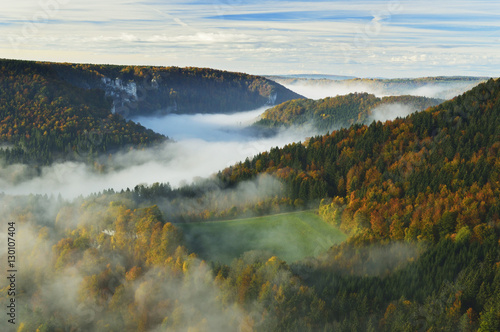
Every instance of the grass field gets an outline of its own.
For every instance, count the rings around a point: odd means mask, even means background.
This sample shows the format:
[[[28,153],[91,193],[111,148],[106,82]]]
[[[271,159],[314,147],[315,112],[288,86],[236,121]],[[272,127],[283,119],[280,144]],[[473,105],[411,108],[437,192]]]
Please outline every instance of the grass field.
[[[307,211],[266,216],[248,219],[212,222],[176,224],[184,232],[188,248],[198,254],[198,256],[206,260],[217,261],[224,263],[230,263],[234,258],[238,258],[245,252],[253,250],[260,250],[267,251],[290,263],[311,256],[315,256],[326,250],[332,245],[343,242],[347,236],[338,229],[324,222],[312,212]]]

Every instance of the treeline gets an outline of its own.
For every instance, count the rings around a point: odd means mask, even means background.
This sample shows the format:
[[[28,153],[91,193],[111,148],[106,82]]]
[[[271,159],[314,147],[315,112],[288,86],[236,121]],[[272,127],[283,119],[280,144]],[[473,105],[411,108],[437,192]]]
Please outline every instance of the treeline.
[[[258,76],[201,68],[126,66],[51,63],[11,60],[0,60],[0,159],[7,164],[20,163],[29,163],[37,165],[46,165],[58,159],[78,159],[92,162],[98,154],[111,152],[126,147],[143,147],[165,140],[165,137],[126,119],[139,115],[156,115],[164,113],[201,113],[232,112],[252,109],[301,97],[278,84]]]
[[[175,223],[229,220],[268,215],[293,211],[305,207],[304,204],[297,204],[289,198],[284,195],[282,184],[274,178],[264,176],[257,180],[241,184],[242,187],[230,188],[216,179],[206,179],[178,188],[172,188],[169,183],[155,183],[149,186],[142,184],[116,192],[112,189],[90,195],[98,198],[102,195],[109,195],[120,194],[120,197],[126,198],[141,206],[157,205],[167,219]],[[317,208],[317,205],[311,205],[310,208]]]
[[[140,186],[121,193],[110,191],[71,202],[37,196],[15,197],[0,195],[0,212],[8,221],[15,221],[22,244],[19,248],[19,294],[19,331],[64,331],[71,330],[108,331],[236,331],[500,331],[500,119],[500,80],[491,80],[456,99],[403,119],[339,130],[329,135],[311,138],[306,144],[293,144],[264,153],[219,173],[218,180],[174,191],[167,185]],[[317,257],[290,264],[263,252],[248,252],[228,265],[202,261],[185,249],[182,233],[153,201],[163,197],[172,200],[188,197],[195,203],[210,191],[231,202],[231,197],[246,180],[256,181],[265,174],[281,180],[283,189],[268,192],[298,206],[323,199],[318,212],[324,219],[350,233],[348,241]],[[0,281],[0,301],[8,301],[8,279]]]
[[[220,188],[230,189],[262,173],[268,173],[281,179],[285,185],[283,196],[288,204],[291,200],[305,203],[326,197],[334,197],[321,202],[319,212],[324,219],[352,235],[347,242],[318,257],[289,265],[275,257],[270,257],[263,253],[248,253],[229,265],[213,264],[212,269],[214,283],[220,291],[217,302],[224,308],[237,306],[244,313],[238,321],[238,328],[253,331],[315,331],[319,330],[352,331],[424,331],[431,330],[454,331],[495,331],[500,329],[500,263],[499,191],[500,165],[498,161],[500,128],[497,116],[500,105],[499,81],[492,80],[454,100],[404,119],[341,130],[326,136],[313,138],[305,144],[292,144],[282,149],[274,149],[219,173]],[[158,184],[151,187],[136,187],[129,195],[136,204],[143,204],[162,196],[173,198],[188,196],[198,199],[215,188],[204,186],[202,191],[192,187],[178,196],[167,186]]]
[[[32,62],[1,60],[0,65],[0,144],[0,160],[7,164],[22,163],[37,165],[46,165],[58,159],[92,161],[98,154],[111,152],[126,147],[142,147],[151,145],[165,140],[167,138],[111,112],[112,101],[106,97],[103,90],[78,88],[60,79],[55,71],[49,66]]]
[[[373,112],[377,107],[385,105],[389,107],[394,104],[397,107],[408,107],[414,111],[421,110],[440,104],[443,100],[423,97],[407,96],[396,96],[379,98],[372,94],[364,93],[352,93],[347,95],[327,98],[318,100],[304,99],[293,100],[286,102],[267,110],[262,116],[262,119],[257,122],[255,126],[270,127],[289,126],[293,125],[298,126],[309,124],[319,131],[325,132],[342,127],[347,128],[356,123],[360,123],[364,124],[372,121]]]

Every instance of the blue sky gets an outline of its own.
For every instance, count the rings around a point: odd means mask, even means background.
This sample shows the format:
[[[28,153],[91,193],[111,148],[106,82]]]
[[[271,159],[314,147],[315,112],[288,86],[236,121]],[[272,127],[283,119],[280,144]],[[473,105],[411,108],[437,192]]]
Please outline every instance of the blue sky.
[[[57,0],[25,0],[18,2],[0,0],[0,57],[72,62],[192,66],[210,67],[259,74],[288,74],[313,73],[347,75],[362,77],[408,77],[450,75],[500,76],[500,1],[436,1],[418,0],[312,1],[258,0],[254,1],[232,0],[189,1]]]

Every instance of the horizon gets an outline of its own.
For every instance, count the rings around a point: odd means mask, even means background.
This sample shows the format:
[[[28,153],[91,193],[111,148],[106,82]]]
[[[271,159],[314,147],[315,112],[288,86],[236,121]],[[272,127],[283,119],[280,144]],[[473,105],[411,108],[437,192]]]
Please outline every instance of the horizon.
[[[500,76],[481,76],[459,75],[420,76],[409,77],[368,77],[340,75],[329,73],[314,73],[292,74],[283,73],[271,74],[255,74],[239,71],[233,71],[219,68],[207,67],[185,66],[158,65],[136,64],[99,63],[83,62],[54,61],[46,60],[26,59],[22,58],[18,59],[10,58],[0,58],[0,60],[11,61],[29,61],[43,63],[66,64],[91,65],[104,66],[123,66],[152,67],[167,68],[172,67],[183,68],[197,68],[246,74],[263,77],[290,78],[314,80],[320,80],[324,79],[328,80],[339,80],[337,81],[363,79],[374,80],[399,80],[403,79],[411,80],[433,78],[458,78],[491,79],[498,79]],[[340,77],[342,78],[336,79],[332,77]]]
[[[190,67],[212,68],[264,76],[281,75],[324,75],[353,76],[360,78],[407,78],[449,76],[499,77],[500,52],[500,5],[497,1],[444,1],[437,3],[426,0],[417,2],[390,0],[372,0],[360,2],[338,1],[267,1],[217,0],[205,2],[179,1],[174,3],[113,1],[104,3],[95,1],[67,0],[49,0],[43,2],[33,1],[21,5],[4,3],[0,28],[1,36],[0,57],[23,60],[101,64]]]

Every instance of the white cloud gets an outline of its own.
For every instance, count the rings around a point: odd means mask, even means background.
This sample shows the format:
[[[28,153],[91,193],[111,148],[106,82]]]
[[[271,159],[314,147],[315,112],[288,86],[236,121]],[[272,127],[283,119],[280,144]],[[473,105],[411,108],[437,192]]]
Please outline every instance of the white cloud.
[[[305,139],[310,133],[304,130],[300,131],[291,130],[285,131],[274,137],[258,137],[249,132],[242,132],[243,127],[254,122],[264,110],[264,108],[252,111],[230,115],[225,114],[203,115],[171,115],[157,119],[139,119],[144,125],[175,138],[177,143],[167,143],[153,149],[134,150],[114,155],[111,159],[107,160],[107,171],[101,175],[82,163],[69,162],[57,163],[49,167],[43,167],[41,176],[34,176],[28,167],[20,165],[10,166],[0,172],[0,188],[7,194],[25,194],[32,193],[61,195],[66,198],[72,198],[111,188],[118,190],[132,188],[141,183],[150,184],[157,182],[168,182],[174,187],[191,182],[199,177],[208,177],[221,170],[238,162],[274,147]]]
[[[404,84],[392,83],[385,86],[376,82],[369,83],[349,80],[300,80],[292,82],[277,78],[276,81],[291,90],[308,98],[314,99],[318,99],[358,92],[365,92],[376,95],[378,97],[404,95],[422,96],[431,98],[450,99],[472,88],[479,83],[479,81],[447,82],[430,82],[417,86],[408,85]]]
[[[500,32],[500,21],[495,13],[500,12],[500,3],[493,1],[401,1],[378,0],[366,2],[337,1],[333,2],[283,1],[222,1],[165,3],[82,0],[63,1],[57,10],[50,11],[49,20],[37,21],[37,15],[46,11],[37,1],[31,0],[18,6],[10,3],[2,12],[2,23],[0,27],[1,50],[4,57],[11,57],[39,59],[42,53],[44,59],[106,63],[145,64],[212,67],[261,74],[277,74],[300,68],[304,72],[316,71],[333,74],[352,74],[362,77],[382,76],[387,77],[445,75],[484,75],[497,76],[500,63],[500,46],[491,42]],[[488,58],[477,63],[471,58],[477,54]],[[254,15],[238,21],[229,15]],[[443,52],[441,45],[452,48],[451,52]],[[287,20],[287,14],[294,19]]]

